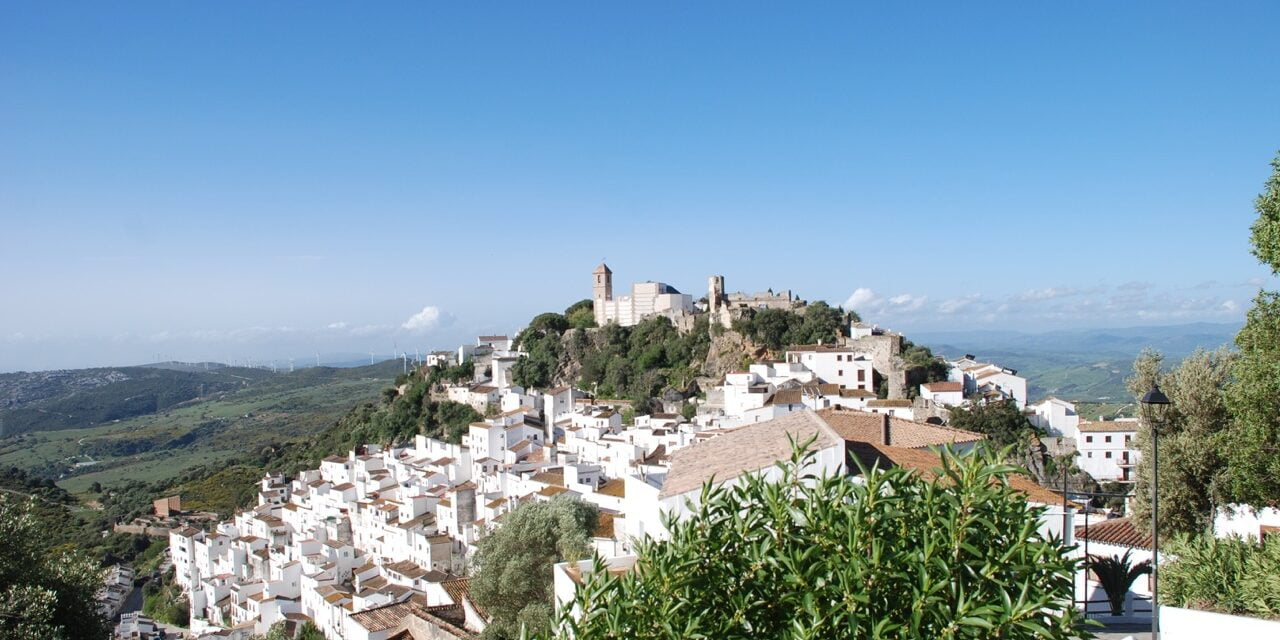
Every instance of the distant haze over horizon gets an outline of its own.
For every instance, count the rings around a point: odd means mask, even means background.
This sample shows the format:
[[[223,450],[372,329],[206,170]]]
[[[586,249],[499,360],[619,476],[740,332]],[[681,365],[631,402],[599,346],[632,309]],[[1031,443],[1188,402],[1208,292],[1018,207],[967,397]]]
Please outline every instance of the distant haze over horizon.
[[[375,6],[169,3],[92,4],[8,3],[0,16],[0,371],[178,360],[244,361],[450,348],[479,334],[512,333],[534,316],[590,296],[590,271],[604,258],[613,269],[615,289],[654,279],[701,298],[709,275],[725,275],[727,291],[792,290],[806,300],[827,300],[902,332],[990,329],[1025,330],[1241,321],[1258,289],[1276,283],[1248,252],[1253,205],[1280,145],[1280,83],[1266,81],[1280,56],[1280,3],[1257,1],[1212,7],[1051,4],[814,6],[574,3],[493,7],[387,2]]]
[[[964,351],[974,352],[979,358],[1012,352],[1029,352],[1061,356],[1076,350],[1083,357],[1094,356],[1109,346],[1113,353],[1131,354],[1147,345],[1166,352],[1171,359],[1180,359],[1196,347],[1210,349],[1230,343],[1242,322],[1198,323],[1077,329],[1061,329],[1033,332],[1004,329],[986,329],[906,332],[906,338],[941,350],[938,355],[956,358]],[[318,365],[342,367],[370,365],[370,354],[357,352],[320,352],[307,355],[263,343],[254,353],[245,353],[226,358],[186,358],[159,351],[139,360],[94,359],[100,352],[88,352],[81,358],[71,355],[64,363],[43,367],[12,367],[5,363],[0,369],[0,374],[13,372],[113,367],[150,366],[161,364],[197,364],[202,363],[273,368],[288,372],[291,362],[297,370]],[[397,359],[405,352],[411,365],[416,353],[424,358],[429,351],[454,349],[461,344],[474,342],[475,335],[462,335],[456,342],[429,347],[400,345],[399,352],[373,351],[372,361],[376,363]],[[198,351],[199,346],[176,351]]]

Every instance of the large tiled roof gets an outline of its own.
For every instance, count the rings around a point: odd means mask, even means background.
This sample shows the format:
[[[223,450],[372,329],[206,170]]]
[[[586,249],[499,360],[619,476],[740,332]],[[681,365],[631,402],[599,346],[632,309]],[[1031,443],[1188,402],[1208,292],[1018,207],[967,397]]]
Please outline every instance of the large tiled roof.
[[[1082,432],[1136,432],[1139,427],[1139,422],[1131,420],[1124,420],[1122,421],[1081,421],[1078,426],[1078,430]]]
[[[660,493],[660,497],[676,496],[697,489],[708,480],[724,481],[772,466],[779,461],[789,459],[792,453],[792,439],[803,441],[817,434],[816,449],[822,449],[843,444],[841,437],[812,411],[804,410],[791,413],[775,419],[727,431],[722,435],[680,449],[671,454],[671,468]]]
[[[954,381],[936,382],[928,383],[921,385],[933,393],[952,392],[963,392],[964,386],[962,382]]]
[[[473,599],[470,592],[471,587],[469,578],[456,578],[443,581],[441,585],[456,605],[462,605],[464,601],[469,602],[474,609],[482,616],[487,617],[487,612],[477,603]]]
[[[563,469],[559,469],[552,471],[544,471],[531,476],[530,480],[552,486],[565,486],[565,482]]]
[[[881,468],[898,467],[910,469],[926,480],[932,480],[939,477],[942,465],[940,456],[935,452],[925,449],[912,449],[890,446],[869,442],[847,442],[847,451],[868,467],[877,465]],[[1062,495],[1040,485],[1024,475],[1011,475],[1006,476],[1010,487],[1026,495],[1029,502],[1047,505],[1062,505]]]
[[[1141,533],[1136,529],[1129,518],[1118,518],[1087,526],[1087,531],[1085,526],[1077,526],[1075,530],[1076,537],[1082,541],[1087,539],[1091,542],[1095,542],[1142,549],[1150,549],[1152,545],[1152,539],[1150,535]]]
[[[384,565],[385,568],[411,579],[419,578],[428,574],[428,570],[423,568],[410,560],[405,560]]]
[[[881,414],[853,410],[825,409],[817,412],[817,416],[824,421],[845,440],[878,443],[883,443],[884,420],[888,420],[891,447],[918,448],[975,442],[986,439],[983,434],[937,425],[913,421]]]
[[[405,601],[370,608],[350,615],[350,619],[365,629],[371,632],[384,631],[398,627],[407,616],[413,615],[419,610],[426,608],[425,602],[421,599],[415,597]]]

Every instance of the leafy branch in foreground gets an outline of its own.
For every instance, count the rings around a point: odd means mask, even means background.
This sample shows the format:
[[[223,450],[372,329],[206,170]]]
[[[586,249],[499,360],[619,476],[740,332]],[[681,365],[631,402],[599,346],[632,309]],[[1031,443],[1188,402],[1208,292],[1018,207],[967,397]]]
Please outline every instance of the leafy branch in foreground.
[[[1071,604],[1072,577],[1079,565],[1055,539],[1042,537],[1037,526],[1044,508],[1034,508],[1004,480],[1015,468],[945,451],[935,478],[927,479],[906,469],[863,469],[864,481],[809,472],[814,455],[798,450],[790,461],[779,463],[771,481],[754,474],[742,477],[734,487],[706,485],[688,518],[668,521],[670,540],[641,542],[634,571],[612,575],[599,559],[560,616],[561,637],[663,639],[688,638],[1091,638],[1080,615]]]

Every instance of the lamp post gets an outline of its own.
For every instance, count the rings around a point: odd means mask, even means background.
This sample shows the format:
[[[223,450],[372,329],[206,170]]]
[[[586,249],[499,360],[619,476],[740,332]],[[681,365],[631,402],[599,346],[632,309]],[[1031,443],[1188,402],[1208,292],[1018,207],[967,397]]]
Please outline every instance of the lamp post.
[[[1158,384],[1153,383],[1152,388],[1141,398],[1141,413],[1149,428],[1151,440],[1151,455],[1152,481],[1151,498],[1152,562],[1152,640],[1158,640],[1159,636],[1158,573],[1159,536],[1158,511],[1158,428],[1164,421],[1169,408],[1172,404],[1168,397],[1159,389]]]

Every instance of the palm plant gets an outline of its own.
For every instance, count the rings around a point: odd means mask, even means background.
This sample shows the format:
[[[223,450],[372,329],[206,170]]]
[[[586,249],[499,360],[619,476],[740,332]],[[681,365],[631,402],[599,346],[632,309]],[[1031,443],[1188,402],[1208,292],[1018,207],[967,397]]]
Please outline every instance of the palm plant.
[[[1150,573],[1152,569],[1150,560],[1145,560],[1136,564],[1131,564],[1130,551],[1126,551],[1123,556],[1090,556],[1088,563],[1107,595],[1112,615],[1123,615],[1125,597],[1132,585],[1139,576]]]

